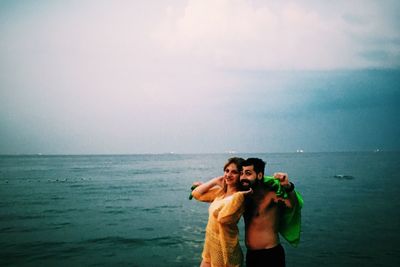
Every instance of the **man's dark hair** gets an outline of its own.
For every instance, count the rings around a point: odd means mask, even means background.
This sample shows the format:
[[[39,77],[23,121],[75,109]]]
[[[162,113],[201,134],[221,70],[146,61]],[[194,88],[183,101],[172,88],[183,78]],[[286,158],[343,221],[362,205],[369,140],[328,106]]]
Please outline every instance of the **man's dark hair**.
[[[262,173],[264,176],[266,161],[265,163],[262,159],[256,158],[247,158],[242,165],[245,166],[254,166],[254,170],[258,175],[258,173]]]

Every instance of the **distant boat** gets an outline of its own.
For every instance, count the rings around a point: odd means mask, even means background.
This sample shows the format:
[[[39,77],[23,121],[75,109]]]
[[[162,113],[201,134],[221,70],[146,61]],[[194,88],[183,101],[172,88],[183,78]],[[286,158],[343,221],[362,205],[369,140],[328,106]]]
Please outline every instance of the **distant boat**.
[[[297,151],[295,152],[299,153],[303,153],[305,151],[301,149],[297,149]]]
[[[339,175],[334,175],[334,178],[341,179],[345,179],[350,180],[355,178],[355,177],[350,175],[346,175],[338,174]]]

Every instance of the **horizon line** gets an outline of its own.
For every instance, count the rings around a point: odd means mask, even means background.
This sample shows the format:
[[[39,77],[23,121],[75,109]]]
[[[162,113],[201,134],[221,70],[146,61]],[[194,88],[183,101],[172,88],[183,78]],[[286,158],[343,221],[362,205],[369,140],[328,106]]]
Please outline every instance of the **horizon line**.
[[[214,155],[223,154],[229,155],[250,154],[295,154],[330,153],[370,153],[393,152],[400,152],[400,150],[388,150],[376,149],[374,150],[348,150],[326,151],[292,151],[270,152],[160,152],[154,153],[150,152],[142,153],[16,153],[0,154],[0,156],[124,156],[147,155],[205,155],[216,154]]]

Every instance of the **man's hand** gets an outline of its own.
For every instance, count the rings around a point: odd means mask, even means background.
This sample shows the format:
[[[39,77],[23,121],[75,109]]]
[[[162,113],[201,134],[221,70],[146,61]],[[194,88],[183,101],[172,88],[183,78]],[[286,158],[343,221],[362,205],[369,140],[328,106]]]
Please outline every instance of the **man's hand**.
[[[291,185],[290,184],[289,178],[287,173],[279,172],[275,173],[274,174],[274,178],[278,179],[280,182],[281,186],[283,186],[285,188],[290,188]]]

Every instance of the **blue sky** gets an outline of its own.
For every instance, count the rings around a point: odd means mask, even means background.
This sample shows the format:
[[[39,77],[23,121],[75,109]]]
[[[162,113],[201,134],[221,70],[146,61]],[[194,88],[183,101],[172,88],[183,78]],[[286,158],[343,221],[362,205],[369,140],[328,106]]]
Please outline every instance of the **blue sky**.
[[[399,1],[318,1],[172,0],[165,1],[0,1],[0,154],[41,153],[47,154],[136,153],[198,153],[234,151],[243,152],[289,152],[301,149],[311,151],[400,150],[399,108],[400,92],[400,7]]]

